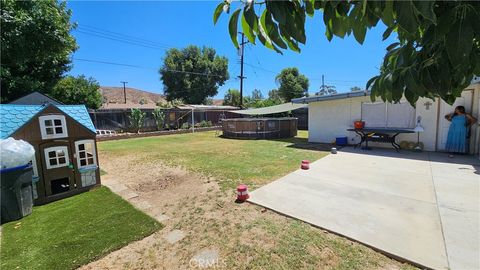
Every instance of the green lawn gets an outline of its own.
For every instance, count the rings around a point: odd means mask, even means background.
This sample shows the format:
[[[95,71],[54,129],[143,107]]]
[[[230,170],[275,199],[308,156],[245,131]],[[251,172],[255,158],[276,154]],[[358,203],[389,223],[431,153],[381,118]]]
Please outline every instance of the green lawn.
[[[291,147],[297,144],[307,144],[307,131],[300,131],[296,138],[277,140],[238,140],[215,137],[215,131],[190,134],[185,134],[142,138],[102,142],[98,144],[100,152],[109,155],[123,155],[142,154],[146,160],[161,160],[169,165],[181,165],[192,171],[216,177],[222,189],[234,188],[240,181],[254,186],[262,185],[269,181],[282,176],[298,168],[302,159],[316,160],[326,155],[326,152],[302,149]]]
[[[1,241],[1,269],[73,269],[103,256],[135,240],[141,239],[160,229],[163,226],[142,212],[138,210],[105,187],[101,187],[79,195],[34,208],[32,214],[18,221],[11,222],[3,225]]]

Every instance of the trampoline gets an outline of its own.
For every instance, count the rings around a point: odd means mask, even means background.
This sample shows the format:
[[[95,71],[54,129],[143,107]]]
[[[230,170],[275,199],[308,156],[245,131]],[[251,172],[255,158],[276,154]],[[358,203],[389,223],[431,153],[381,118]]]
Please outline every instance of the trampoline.
[[[278,138],[289,138],[297,135],[297,118],[287,117],[281,118],[244,118],[222,119],[222,126],[223,136],[227,138],[263,139]]]

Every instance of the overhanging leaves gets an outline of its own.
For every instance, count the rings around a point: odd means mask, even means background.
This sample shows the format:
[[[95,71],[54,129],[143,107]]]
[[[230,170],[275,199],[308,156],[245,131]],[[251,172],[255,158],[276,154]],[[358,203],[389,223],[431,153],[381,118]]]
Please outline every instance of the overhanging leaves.
[[[258,19],[253,11],[253,8],[249,7],[245,7],[242,16],[242,28],[245,35],[249,41],[253,44],[255,44],[255,39],[256,35],[254,34],[258,32]]]
[[[382,36],[383,40],[395,38],[397,42],[388,45],[379,74],[370,81],[368,86],[372,91],[372,99],[380,96],[383,100],[395,102],[404,96],[412,103],[420,97],[432,98],[437,96],[451,103],[469,83],[474,74],[480,75],[480,25],[479,21],[480,11],[480,2],[468,1],[417,1],[409,0],[387,1],[366,1],[300,0],[282,1],[266,0],[260,9],[270,16],[259,19],[257,36],[263,45],[279,52],[285,49],[300,51],[298,43],[306,43],[305,24],[306,17],[321,13],[325,30],[325,36],[330,41],[335,36],[342,38],[352,35],[359,44],[364,43],[367,30],[373,27],[381,20],[386,27]],[[245,31],[250,41],[252,31]],[[246,15],[244,25],[250,23]],[[250,24],[250,29],[254,30]]]
[[[267,9],[266,12],[263,13],[261,18],[261,22],[263,29],[265,29],[267,34],[271,39],[274,43],[283,49],[287,49],[287,46],[280,36],[278,32],[278,30],[277,26],[273,21],[270,13]]]
[[[214,26],[216,24],[220,16],[223,11],[223,8],[225,4],[224,2],[223,2],[219,4],[216,8],[214,12],[213,19]]]
[[[229,33],[232,41],[234,45],[238,50],[239,46],[237,38],[238,30],[237,32],[238,23],[238,19],[240,11],[240,9],[237,9],[232,15],[230,18],[229,25]]]

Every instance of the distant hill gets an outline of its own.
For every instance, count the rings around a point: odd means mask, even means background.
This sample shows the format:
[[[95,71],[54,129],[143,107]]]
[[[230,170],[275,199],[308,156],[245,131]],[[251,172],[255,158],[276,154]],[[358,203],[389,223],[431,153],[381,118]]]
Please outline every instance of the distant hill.
[[[164,102],[166,100],[164,96],[160,94],[145,91],[134,88],[126,87],[126,94],[127,102],[125,105],[124,92],[123,87],[111,87],[101,86],[99,90],[103,97],[104,101],[102,108],[137,108],[155,108],[157,103]]]
[[[224,100],[222,99],[213,99],[212,101],[212,105],[214,105],[218,106],[223,105]]]

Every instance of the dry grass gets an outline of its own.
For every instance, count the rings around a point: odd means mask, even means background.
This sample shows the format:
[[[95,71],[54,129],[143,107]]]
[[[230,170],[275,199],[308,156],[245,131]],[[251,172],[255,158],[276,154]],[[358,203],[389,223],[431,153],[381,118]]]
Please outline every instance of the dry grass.
[[[296,168],[298,163],[288,166],[292,159],[302,156],[321,157],[326,153],[289,147],[293,142],[277,141],[221,141],[208,134],[184,135],[179,135],[150,139],[124,141],[135,145],[135,150],[129,151],[120,141],[114,145],[103,143],[99,144],[101,165],[108,173],[102,181],[119,181],[138,193],[139,197],[153,206],[145,212],[153,216],[167,215],[171,218],[161,223],[166,226],[163,230],[113,253],[98,261],[88,265],[83,269],[192,269],[191,259],[200,251],[206,249],[219,250],[219,260],[212,266],[224,269],[393,269],[410,268],[410,266],[390,259],[362,245],[249,203],[237,204],[231,186],[240,181],[248,181],[255,184],[264,184],[279,176],[268,164],[275,164],[282,175]],[[170,244],[164,239],[164,235],[175,228],[186,232],[186,237],[175,244]],[[239,161],[252,162],[245,157],[253,157],[258,166],[246,167]],[[222,176],[222,169],[227,178],[238,175],[235,181],[226,181]],[[223,159],[228,166],[218,165],[217,155]],[[171,164],[183,165],[188,170]],[[299,138],[292,141],[298,142],[304,140]],[[212,157],[215,162],[209,161],[207,157]],[[265,148],[279,148],[269,151]],[[198,169],[203,164],[207,167]]]

